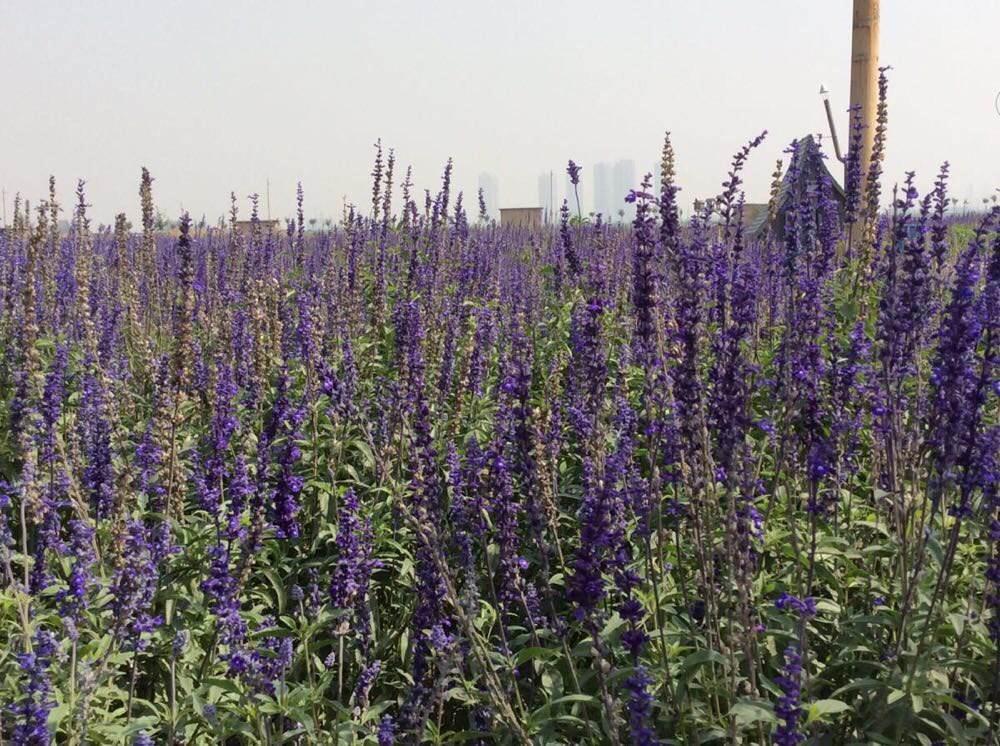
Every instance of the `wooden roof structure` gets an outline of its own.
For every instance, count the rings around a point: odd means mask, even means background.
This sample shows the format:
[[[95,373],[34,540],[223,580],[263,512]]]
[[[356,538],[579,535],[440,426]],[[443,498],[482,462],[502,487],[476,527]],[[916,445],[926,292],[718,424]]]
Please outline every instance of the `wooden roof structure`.
[[[774,202],[773,220],[770,210],[759,211],[747,224],[747,234],[751,239],[763,239],[769,231],[773,237],[780,239],[784,237],[784,229],[787,212],[793,204],[793,191],[795,186],[792,182],[793,173],[797,172],[806,183],[813,183],[828,188],[832,197],[836,202],[842,217],[845,203],[845,193],[843,188],[828,168],[826,158],[823,154],[817,141],[811,134],[796,140],[794,157],[797,161],[795,168],[789,167],[783,178]]]

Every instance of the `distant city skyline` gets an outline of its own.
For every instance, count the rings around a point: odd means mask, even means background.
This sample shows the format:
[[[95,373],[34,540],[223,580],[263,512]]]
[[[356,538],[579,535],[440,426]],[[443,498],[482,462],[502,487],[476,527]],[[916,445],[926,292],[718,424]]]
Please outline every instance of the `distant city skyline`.
[[[9,221],[15,192],[37,204],[54,174],[62,203],[69,204],[78,179],[85,179],[94,222],[109,224],[120,210],[137,222],[139,169],[150,168],[155,205],[173,220],[183,207],[213,222],[228,211],[230,191],[236,193],[243,218],[249,213],[248,195],[270,189],[272,217],[292,217],[297,183],[302,182],[308,217],[340,219],[344,202],[368,206],[375,140],[395,149],[398,181],[412,165],[415,195],[437,190],[447,158],[454,160],[452,189],[473,206],[480,172],[496,174],[503,204],[526,205],[539,199],[538,173],[553,170],[556,209],[565,196],[565,164],[571,158],[583,167],[584,213],[601,201],[594,176],[596,164],[622,159],[645,165],[658,159],[665,129],[673,133],[682,208],[719,191],[733,153],[765,128],[770,134],[749,159],[744,176],[748,202],[766,201],[774,165],[792,141],[808,133],[828,135],[819,87],[828,87],[842,145],[847,141],[851,3],[747,2],[686,3],[662,0],[613,5],[595,0],[502,3],[307,2],[292,0],[278,7],[256,0],[133,2],[96,0],[80,3],[0,1],[0,69],[7,71],[0,129],[0,182]],[[921,195],[931,186],[943,160],[951,163],[951,196],[977,206],[1000,185],[1000,115],[994,107],[1000,87],[994,39],[1000,20],[997,0],[965,0],[960,6],[931,0],[882,0],[880,61],[889,71],[889,130],[884,195],[912,169]]]

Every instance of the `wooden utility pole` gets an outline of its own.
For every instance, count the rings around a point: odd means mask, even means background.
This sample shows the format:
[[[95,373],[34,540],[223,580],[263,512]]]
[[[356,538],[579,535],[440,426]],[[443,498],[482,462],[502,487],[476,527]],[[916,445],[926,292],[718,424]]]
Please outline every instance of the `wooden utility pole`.
[[[861,163],[862,175],[867,173],[874,142],[878,96],[879,61],[878,57],[879,41],[879,0],[853,0],[852,50],[851,56],[850,103],[852,115],[855,110],[860,112],[863,129],[861,141]]]

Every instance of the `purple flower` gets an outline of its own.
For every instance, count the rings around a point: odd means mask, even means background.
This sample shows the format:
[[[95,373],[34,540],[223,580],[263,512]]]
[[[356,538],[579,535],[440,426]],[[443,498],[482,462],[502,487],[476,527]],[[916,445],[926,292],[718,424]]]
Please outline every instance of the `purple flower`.
[[[90,589],[93,584],[92,568],[96,558],[94,544],[94,529],[83,519],[73,519],[70,524],[71,537],[70,548],[72,563],[67,588],[57,594],[60,604],[61,614],[75,635],[75,630],[87,605],[87,599]]]
[[[493,317],[489,309],[478,309],[474,312],[475,330],[473,348],[469,358],[467,383],[469,389],[476,395],[482,394],[486,370],[494,339],[494,322]]]
[[[931,195],[931,201],[933,205],[930,222],[931,250],[939,269],[944,264],[948,250],[948,227],[945,216],[948,201],[947,192],[947,183],[950,167],[946,160],[941,167]]]
[[[60,456],[60,431],[59,422],[62,416],[66,387],[66,378],[68,363],[68,347],[64,344],[59,344],[46,374],[40,410],[41,418],[41,430],[38,436],[38,472],[42,486],[40,525],[37,533],[35,551],[35,563],[31,570],[30,592],[36,595],[48,587],[51,582],[46,555],[47,550],[60,551],[62,547],[60,511],[68,501],[69,475]]]
[[[239,454],[236,458],[232,471],[228,492],[228,509],[225,536],[229,542],[246,539],[246,531],[242,522],[244,512],[251,498],[255,493],[255,487],[250,475],[244,454]]]
[[[623,507],[617,481],[623,465],[619,451],[609,460],[604,479],[599,481],[591,465],[585,461],[583,469],[584,494],[579,514],[580,536],[578,549],[572,563],[572,573],[567,581],[567,596],[575,606],[574,616],[589,626],[596,625],[597,621],[594,617],[607,593],[604,575],[612,569],[619,549],[624,540]]]
[[[338,516],[336,543],[338,556],[333,572],[330,587],[330,599],[335,608],[353,610],[353,625],[345,619],[344,628],[352,628],[356,631],[358,640],[363,650],[367,648],[370,631],[370,610],[368,606],[368,589],[372,571],[379,563],[372,558],[372,546],[373,538],[370,520],[361,517],[359,501],[353,489],[349,488],[343,495]]]
[[[7,724],[13,726],[10,733],[13,746],[46,746],[51,742],[52,736],[47,723],[49,714],[55,705],[49,673],[57,648],[55,637],[49,632],[42,630],[35,634],[32,651],[18,654],[17,659],[24,682],[21,689],[23,695],[10,708],[10,719]]]
[[[996,364],[990,359],[997,347],[999,331],[994,306],[1000,295],[1000,249],[994,248],[994,258],[988,267],[986,284],[980,296],[975,295],[981,276],[982,252],[987,230],[1000,213],[999,207],[984,219],[958,261],[949,300],[938,332],[930,379],[930,405],[928,409],[928,445],[932,448],[934,473],[931,483],[931,495],[935,509],[947,488],[955,483],[960,468],[966,475],[977,450],[975,441],[985,429],[979,427],[980,412],[985,399],[991,367]],[[957,509],[964,510],[969,495],[967,489]],[[982,354],[976,354],[982,338],[987,348]]]
[[[638,200],[634,222],[635,247],[633,252],[632,297],[635,319],[635,332],[633,346],[634,354],[639,365],[648,368],[651,356],[656,353],[656,329],[658,276],[654,267],[655,221],[652,211],[652,196],[643,193]],[[651,186],[651,175],[647,174],[642,183],[643,190],[648,190]]]
[[[396,726],[392,717],[388,714],[383,716],[379,723],[377,735],[378,746],[394,746],[396,734]]]
[[[170,390],[168,360],[160,359],[155,376],[155,410],[141,438],[135,454],[135,467],[138,491],[145,497],[146,522],[150,529],[149,546],[155,560],[159,562],[174,550],[166,516],[170,507],[167,503],[167,490],[161,481],[165,468],[166,455],[157,438],[157,421],[164,415]]]
[[[114,491],[115,475],[112,462],[112,430],[108,412],[109,398],[101,376],[90,371],[84,378],[80,419],[85,461],[83,484],[97,520],[110,516],[114,505]]]
[[[227,646],[229,653],[224,652],[221,657],[226,661],[244,642],[247,632],[246,624],[241,617],[239,600],[237,596],[238,584],[229,567],[229,552],[224,544],[219,543],[209,548],[207,553],[209,560],[209,575],[201,584],[201,589],[209,599],[209,607],[218,620],[218,633],[220,643]]]
[[[568,162],[567,173],[570,178],[571,183],[575,188],[579,183],[581,167],[571,159]]]
[[[279,539],[298,538],[300,531],[298,519],[299,499],[305,480],[295,472],[302,455],[299,442],[302,438],[299,429],[305,418],[305,410],[301,407],[293,405],[289,399],[289,379],[286,371],[279,376],[277,397],[272,407],[267,432],[267,439],[276,453],[271,468],[271,503],[269,507],[269,516]]]
[[[171,651],[174,658],[177,659],[182,656],[188,644],[189,638],[188,632],[182,629],[175,632],[171,646]]]
[[[368,708],[368,700],[369,694],[381,670],[381,662],[376,660],[364,667],[358,677],[353,694],[354,709],[355,713],[359,714]]]
[[[151,543],[150,530],[141,521],[133,520],[128,523],[124,555],[129,560],[116,571],[111,588],[111,606],[116,637],[124,649],[139,651],[146,649],[149,642],[146,635],[159,626],[162,620],[151,613],[159,577],[159,572]]]
[[[471,437],[466,446],[466,456],[463,464],[457,450],[451,444],[448,455],[449,473],[448,481],[453,494],[451,506],[452,534],[461,572],[462,594],[468,613],[472,613],[478,596],[476,558],[476,548],[481,545],[486,526],[482,517],[485,509],[484,495],[486,488],[483,472],[487,465],[486,458],[475,439]]]
[[[629,694],[627,707],[629,722],[630,743],[636,746],[655,746],[660,743],[655,731],[651,725],[653,698],[649,691],[649,687],[652,681],[645,667],[638,665],[626,681],[625,687]]]
[[[529,624],[534,624],[536,613],[534,588],[524,582],[528,563],[524,556],[519,529],[525,516],[540,555],[546,552],[541,509],[533,494],[536,479],[529,407],[532,355],[527,339],[519,327],[511,331],[511,349],[502,366],[503,375],[497,396],[496,435],[486,455],[490,470],[489,482],[492,487],[492,497],[489,507],[495,516],[493,521],[500,552],[496,590],[503,612],[510,614],[528,613]],[[545,557],[539,557],[544,566]]]
[[[216,381],[212,417],[209,431],[205,438],[204,450],[195,473],[195,483],[200,504],[217,522],[220,517],[220,511],[224,484],[230,475],[227,466],[227,453],[230,442],[238,427],[239,423],[234,411],[234,403],[238,391],[230,366],[220,359],[216,364]]]
[[[858,219],[862,195],[862,169],[861,156],[864,126],[859,105],[850,109],[851,130],[849,140],[848,156],[845,168],[845,223],[852,224]]]
[[[808,597],[800,599],[783,591],[775,603],[775,607],[781,610],[795,612],[801,619],[807,619],[813,617],[817,614],[816,600],[812,597]]]
[[[419,307],[414,301],[399,309],[398,323],[401,337],[398,341],[405,351],[408,377],[405,405],[412,414],[412,450],[413,456],[412,511],[420,532],[416,553],[416,602],[411,623],[414,645],[411,674],[413,682],[404,704],[401,718],[403,730],[418,738],[436,696],[439,678],[435,675],[436,657],[445,653],[450,644],[451,621],[446,611],[444,581],[439,570],[441,546],[433,539],[442,523],[442,486],[437,467],[437,455],[433,444],[430,409],[426,398],[424,378],[425,366],[422,349],[424,334]]]
[[[602,327],[606,311],[602,288],[598,286],[594,288],[589,299],[574,310],[570,333],[571,356],[567,407],[569,420],[581,442],[586,442],[594,433],[597,423],[597,418],[604,398],[608,374],[607,348]]]
[[[564,200],[563,204],[560,211],[561,216],[560,221],[560,246],[562,250],[562,255],[557,263],[557,271],[561,278],[562,266],[561,259],[565,259],[572,277],[575,278],[579,275],[580,269],[580,265],[579,258],[577,254],[569,224],[569,210],[568,203]]]
[[[0,555],[5,563],[9,561],[8,549],[15,545],[11,530],[9,513],[12,503],[12,489],[10,484],[4,480],[0,480]]]
[[[796,646],[790,646],[784,652],[785,664],[781,674],[775,678],[775,682],[781,689],[783,693],[775,705],[775,713],[781,722],[772,735],[775,746],[795,746],[806,739],[799,729],[799,725],[803,712],[801,705],[801,679],[802,669],[801,656]]]

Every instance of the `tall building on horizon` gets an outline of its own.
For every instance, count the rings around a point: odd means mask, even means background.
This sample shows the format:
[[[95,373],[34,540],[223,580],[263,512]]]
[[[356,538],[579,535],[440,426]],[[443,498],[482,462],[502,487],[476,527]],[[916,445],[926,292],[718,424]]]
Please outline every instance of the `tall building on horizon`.
[[[613,221],[631,222],[635,216],[635,205],[624,201],[630,190],[638,188],[639,184],[636,178],[635,161],[628,159],[623,159],[616,162],[613,171]]]
[[[499,185],[496,175],[488,172],[481,172],[478,178],[478,187],[482,192],[485,202],[487,215],[494,220],[499,218]],[[478,203],[476,209],[478,213]]]
[[[593,171],[593,212],[602,214],[604,221],[609,223],[630,222],[635,218],[635,206],[626,202],[625,198],[630,190],[639,188],[639,180],[636,175],[635,161],[628,159],[620,159],[614,162],[602,162],[595,164]]]
[[[603,221],[608,222],[614,220],[614,202],[613,165],[607,162],[599,162],[594,165],[593,172],[593,213],[601,213]]]
[[[555,193],[555,175],[553,171],[546,171],[538,175],[538,199],[537,206],[542,207],[543,211],[543,219],[547,222],[553,222],[556,218],[558,211],[557,196]]]

